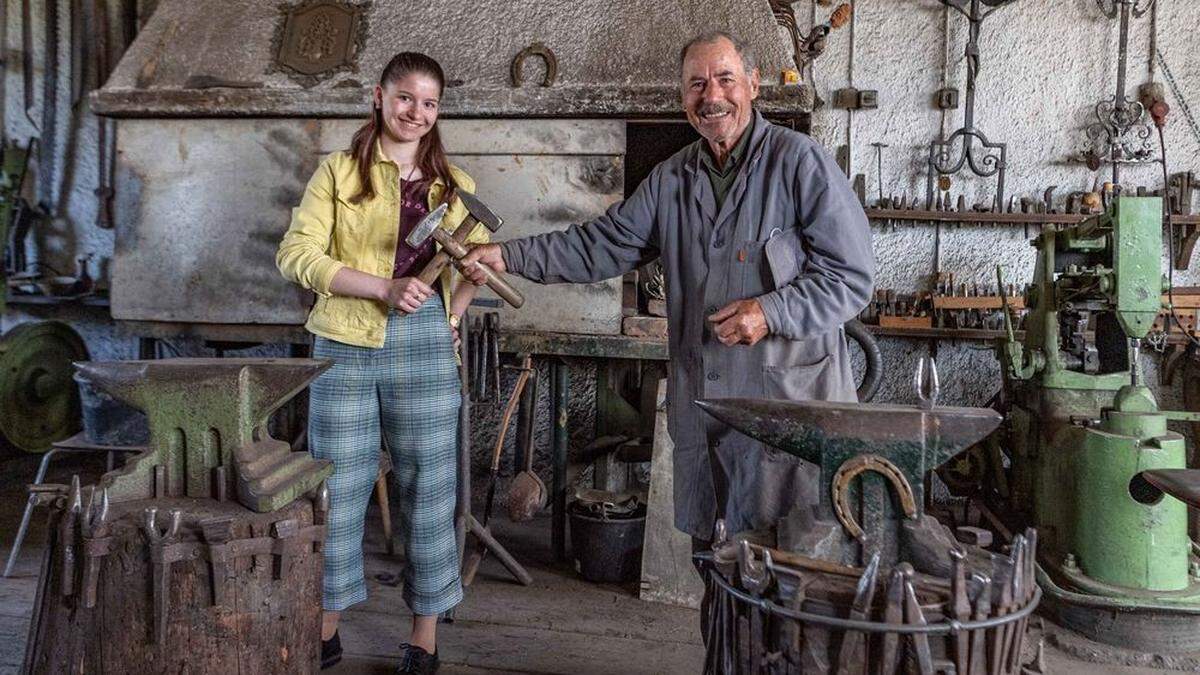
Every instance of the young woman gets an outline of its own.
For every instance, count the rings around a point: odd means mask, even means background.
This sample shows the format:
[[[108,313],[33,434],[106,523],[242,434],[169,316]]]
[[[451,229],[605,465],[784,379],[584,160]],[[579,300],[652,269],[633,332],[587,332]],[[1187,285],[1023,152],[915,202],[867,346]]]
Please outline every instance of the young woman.
[[[365,512],[378,469],[381,445],[390,451],[401,509],[400,529],[405,547],[404,599],[414,614],[410,642],[402,645],[401,673],[433,673],[438,666],[435,633],[437,616],[459,603],[462,593],[453,525],[456,483],[456,426],[461,399],[456,360],[458,318],[473,298],[475,287],[448,268],[432,287],[415,278],[436,251],[431,237],[419,248],[410,247],[404,240],[424,215],[442,202],[449,205],[442,227],[453,231],[467,214],[455,191],[474,191],[474,181],[447,161],[436,124],[445,77],[438,63],[426,55],[406,52],[391,58],[374,89],[371,117],[353,136],[350,150],[329,155],[313,175],[276,256],[282,276],[317,293],[306,327],[314,336],[313,357],[333,359],[334,365],[311,386],[308,442],[315,457],[333,460],[323,594],[322,667],[329,667],[342,657],[337,627],[341,611],[366,598],[362,551]],[[478,227],[468,241],[487,241],[486,228]]]

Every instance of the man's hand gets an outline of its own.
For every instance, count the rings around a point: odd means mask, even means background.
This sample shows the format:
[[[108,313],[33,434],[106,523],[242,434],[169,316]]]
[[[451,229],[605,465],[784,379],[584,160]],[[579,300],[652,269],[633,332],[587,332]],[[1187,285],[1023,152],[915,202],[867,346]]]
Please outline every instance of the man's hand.
[[[714,325],[713,329],[717,338],[722,344],[729,345],[741,344],[754,345],[770,332],[760,303],[755,299],[734,301],[706,318]]]
[[[460,270],[466,279],[477,286],[485,285],[487,278],[484,273],[478,268],[478,264],[486,264],[496,272],[501,274],[507,271],[499,244],[470,244],[468,254],[460,261]]]
[[[452,334],[452,339],[453,347],[456,353],[460,353],[459,352],[461,345],[461,341],[459,333],[458,328],[450,325],[450,329]]]
[[[433,291],[431,287],[415,277],[404,277],[388,280],[385,286],[382,300],[390,306],[410,314],[416,312],[423,303],[432,295]]]

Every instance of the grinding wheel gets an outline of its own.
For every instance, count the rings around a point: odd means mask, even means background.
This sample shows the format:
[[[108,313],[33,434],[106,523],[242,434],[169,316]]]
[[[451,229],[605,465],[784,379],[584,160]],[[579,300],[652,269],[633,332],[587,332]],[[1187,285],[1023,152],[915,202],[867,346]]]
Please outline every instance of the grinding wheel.
[[[80,429],[80,407],[78,390],[73,378],[74,369],[73,362],[88,360],[88,352],[82,339],[69,325],[57,321],[23,323],[0,337],[0,433],[13,445],[27,452],[46,452],[53,442],[66,438]]]

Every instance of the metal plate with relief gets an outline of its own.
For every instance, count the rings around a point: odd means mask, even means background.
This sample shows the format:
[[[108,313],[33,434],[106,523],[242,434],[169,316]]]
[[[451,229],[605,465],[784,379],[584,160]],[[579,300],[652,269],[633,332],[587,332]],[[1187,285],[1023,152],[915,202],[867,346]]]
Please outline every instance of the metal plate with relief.
[[[280,5],[280,13],[273,42],[274,59],[271,70],[284,72],[303,86],[310,87],[342,71],[356,71],[358,58],[368,33],[366,15],[371,3],[351,3],[332,0],[306,0],[300,3]]]

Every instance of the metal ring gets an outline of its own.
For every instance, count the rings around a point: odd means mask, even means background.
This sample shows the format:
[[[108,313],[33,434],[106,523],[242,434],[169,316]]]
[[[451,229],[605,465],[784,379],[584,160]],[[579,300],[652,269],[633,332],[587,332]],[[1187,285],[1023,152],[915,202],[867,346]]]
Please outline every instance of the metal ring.
[[[898,624],[849,619],[784,607],[766,598],[756,598],[729,583],[715,568],[709,567],[707,576],[716,586],[740,601],[772,615],[821,626],[872,633],[893,633],[903,635],[923,634],[932,635],[954,634],[956,629],[960,631],[986,630],[1026,618],[1036,609],[1042,597],[1042,588],[1035,584],[1031,598],[1019,609],[1011,613],[980,620],[957,621],[957,627],[948,622],[922,625],[914,624]],[[714,564],[710,552],[703,551],[693,554],[693,559],[701,560],[710,565]]]
[[[526,59],[530,56],[540,56],[546,64],[546,73],[540,86],[547,87],[552,85],[557,75],[558,66],[556,57],[552,51],[542,43],[535,42],[519,52],[514,58],[511,65],[511,79],[513,87],[520,87],[523,82],[523,66]]]
[[[896,490],[904,515],[911,520],[917,516],[915,498],[911,487],[898,467],[884,457],[873,454],[858,455],[846,461],[839,467],[832,480],[832,498],[835,514],[838,520],[851,536],[861,542],[865,537],[865,533],[853,517],[849,501],[849,484],[854,478],[867,471],[873,471],[887,478]]]

